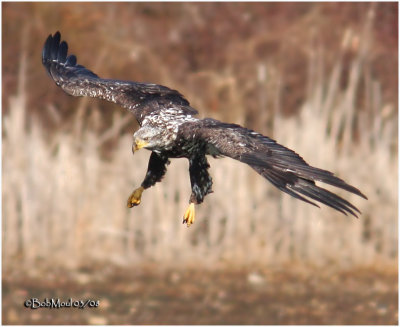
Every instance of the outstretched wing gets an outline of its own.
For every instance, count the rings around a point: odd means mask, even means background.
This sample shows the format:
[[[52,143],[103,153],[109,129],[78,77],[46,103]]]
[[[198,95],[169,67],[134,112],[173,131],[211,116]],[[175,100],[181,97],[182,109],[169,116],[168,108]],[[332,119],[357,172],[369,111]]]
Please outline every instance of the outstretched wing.
[[[50,76],[55,82],[59,86],[67,93],[74,96],[87,96],[100,98],[118,104],[132,112],[140,123],[148,113],[173,107],[177,114],[194,115],[198,113],[195,109],[191,108],[188,101],[177,91],[161,85],[100,78],[93,72],[81,65],[77,64],[77,59],[75,55],[68,55],[68,44],[64,41],[60,42],[62,36],[57,31],[53,36],[49,35],[44,45],[42,53],[42,62]]]
[[[356,188],[348,184],[328,171],[313,167],[306,163],[298,154],[267,137],[238,125],[222,123],[213,119],[199,120],[196,128],[191,127],[191,133],[195,133],[206,145],[208,154],[216,156],[222,155],[238,160],[247,164],[281,190],[296,198],[317,206],[310,198],[329,206],[345,214],[349,213],[357,217],[356,212],[361,213],[354,205],[333,193],[316,185],[315,181],[323,182],[356,194],[366,199],[364,195]]]

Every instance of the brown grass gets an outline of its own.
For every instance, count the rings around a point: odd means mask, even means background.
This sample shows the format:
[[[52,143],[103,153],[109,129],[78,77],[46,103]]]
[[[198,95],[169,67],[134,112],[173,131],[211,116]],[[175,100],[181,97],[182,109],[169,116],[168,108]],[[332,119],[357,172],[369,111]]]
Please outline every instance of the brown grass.
[[[206,198],[205,203],[197,208],[197,221],[190,229],[180,223],[190,192],[187,161],[181,159],[173,160],[164,181],[145,193],[140,206],[131,210],[125,207],[126,198],[144,176],[149,153],[142,151],[131,157],[131,134],[124,132],[129,119],[116,109],[105,126],[101,118],[100,102],[84,99],[75,102],[53,86],[49,79],[46,87],[57,93],[58,101],[79,104],[71,129],[63,126],[63,119],[55,107],[49,106],[47,118],[59,123],[58,130],[49,132],[40,116],[31,115],[27,105],[26,54],[20,55],[18,92],[7,100],[3,122],[3,191],[2,195],[3,233],[3,264],[7,270],[15,266],[34,267],[38,270],[59,266],[76,267],[95,261],[104,263],[133,264],[155,262],[167,265],[198,265],[209,267],[221,264],[251,265],[302,261],[317,264],[348,265],[382,263],[397,263],[397,99],[385,100],[381,82],[375,77],[369,55],[376,41],[373,36],[374,12],[373,7],[364,18],[363,28],[358,33],[350,29],[345,31],[341,48],[336,51],[334,63],[327,69],[327,52],[316,44],[307,45],[302,65],[307,77],[303,83],[304,95],[298,115],[285,115],[282,103],[285,95],[285,70],[268,62],[268,51],[263,60],[237,65],[240,58],[256,57],[261,46],[277,40],[251,39],[240,48],[237,43],[232,46],[231,68],[223,71],[214,68],[188,74],[182,83],[170,79],[174,71],[163,63],[163,56],[144,46],[134,48],[131,55],[146,58],[148,67],[155,67],[163,83],[180,89],[196,108],[209,108],[209,116],[245,124],[253,117],[245,114],[247,105],[259,115],[251,125],[299,153],[312,165],[330,170],[361,190],[369,197],[369,201],[338,191],[363,211],[360,219],[346,217],[328,208],[318,209],[282,194],[248,167],[228,159],[210,160],[215,192]],[[217,100],[202,97],[202,92],[218,95]],[[96,105],[89,113],[85,110],[91,101]],[[213,104],[220,109],[213,111]]]

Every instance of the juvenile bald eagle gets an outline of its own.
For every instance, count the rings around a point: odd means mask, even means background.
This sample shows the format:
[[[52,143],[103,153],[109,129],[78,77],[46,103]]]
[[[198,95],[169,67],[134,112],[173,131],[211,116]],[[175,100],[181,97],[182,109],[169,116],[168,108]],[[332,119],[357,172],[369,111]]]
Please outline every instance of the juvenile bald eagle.
[[[56,32],[53,36],[49,34],[42,52],[42,62],[51,78],[67,93],[73,96],[87,96],[100,98],[116,103],[129,110],[136,118],[140,127],[133,135],[133,152],[145,148],[151,151],[147,172],[141,186],[132,192],[127,203],[129,208],[140,204],[142,192],[163,178],[170,158],[187,158],[189,162],[189,171],[192,191],[189,201],[189,206],[184,214],[183,220],[188,226],[194,222],[195,214],[194,204],[201,204],[205,196],[212,191],[212,180],[208,172],[209,165],[205,156],[221,157],[226,156],[247,164],[281,190],[296,198],[318,207],[311,199],[320,202],[345,214],[349,213],[357,217],[358,209],[346,200],[316,185],[315,181],[324,182],[366,198],[359,190],[335,176],[331,172],[310,166],[295,152],[258,133],[235,124],[223,123],[212,118],[201,119],[195,118],[197,112],[179,92],[161,85],[100,78],[90,70],[78,64],[76,56],[68,54],[68,44],[64,41],[60,42],[60,33]]]

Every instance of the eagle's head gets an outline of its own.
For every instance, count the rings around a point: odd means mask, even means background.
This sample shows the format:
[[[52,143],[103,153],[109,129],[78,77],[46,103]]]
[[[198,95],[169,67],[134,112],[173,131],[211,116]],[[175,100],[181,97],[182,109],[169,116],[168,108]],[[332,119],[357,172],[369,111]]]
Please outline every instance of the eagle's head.
[[[165,128],[151,126],[147,125],[148,126],[142,126],[139,130],[134,133],[133,137],[134,139],[132,148],[133,152],[138,150],[142,148],[145,148],[149,150],[167,150],[171,143],[174,139],[170,132],[169,134]]]

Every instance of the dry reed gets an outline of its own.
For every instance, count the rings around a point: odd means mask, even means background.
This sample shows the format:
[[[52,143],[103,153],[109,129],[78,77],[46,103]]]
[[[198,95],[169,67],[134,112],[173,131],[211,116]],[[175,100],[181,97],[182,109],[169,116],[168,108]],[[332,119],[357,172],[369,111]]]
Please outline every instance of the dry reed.
[[[125,202],[132,189],[140,183],[145,173],[149,152],[140,151],[132,157],[130,135],[122,134],[106,160],[101,155],[101,144],[119,133],[129,120],[117,117],[108,131],[99,133],[84,126],[75,126],[79,136],[61,131],[48,137],[39,120],[30,117],[25,104],[24,82],[25,58],[21,57],[19,94],[10,98],[8,114],[3,117],[3,207],[3,260],[6,267],[22,263],[25,267],[76,266],[90,262],[133,264],[153,262],[168,265],[194,264],[209,267],[221,263],[248,264],[270,264],[299,261],[317,264],[333,263],[342,265],[397,261],[397,155],[396,146],[397,124],[390,104],[382,103],[379,81],[373,79],[366,57],[371,43],[369,30],[373,16],[368,18],[358,52],[349,71],[343,69],[341,52],[331,74],[323,75],[323,53],[317,50],[311,53],[309,64],[308,97],[297,116],[284,119],[280,113],[281,78],[274,68],[265,63],[257,63],[254,70],[258,72],[257,87],[260,99],[260,112],[266,112],[266,104],[274,103],[275,115],[259,117],[265,123],[272,119],[271,137],[301,154],[312,165],[330,170],[362,190],[369,198],[368,202],[345,192],[338,192],[362,210],[361,219],[346,217],[328,208],[318,209],[282,194],[250,168],[229,159],[210,160],[215,192],[197,209],[197,221],[190,229],[181,224],[181,218],[190,194],[188,163],[182,159],[173,160],[163,181],[144,193],[141,206],[131,210],[126,208]],[[232,121],[241,122],[246,98],[234,77],[205,72],[202,76],[213,91],[227,90],[232,106]],[[362,87],[367,98],[365,110],[355,110],[355,100]],[[339,80],[345,74],[349,81],[345,89],[339,87]],[[190,100],[191,94],[182,89]]]

